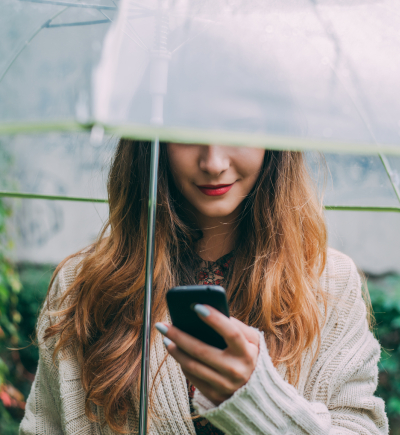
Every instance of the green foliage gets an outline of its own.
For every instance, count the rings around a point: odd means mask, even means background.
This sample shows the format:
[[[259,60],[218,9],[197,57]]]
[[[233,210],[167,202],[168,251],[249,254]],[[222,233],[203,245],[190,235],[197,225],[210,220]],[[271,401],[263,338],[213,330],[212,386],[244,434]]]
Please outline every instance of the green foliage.
[[[0,399],[0,431],[1,435],[18,435],[19,421],[10,414],[8,410],[4,405],[2,401]]]
[[[3,385],[6,381],[7,375],[9,374],[9,370],[7,366],[3,360],[1,358],[0,360],[0,385]]]
[[[380,370],[377,394],[385,400],[386,404],[386,408],[390,421],[392,435],[400,435],[400,276],[396,275],[389,275],[384,277],[372,279],[368,280],[368,285],[374,310],[376,324],[375,327],[375,334],[382,346],[381,360],[379,366]]]
[[[39,312],[45,298],[50,280],[54,270],[54,266],[43,265],[19,264],[18,270],[23,289],[19,296],[18,309],[23,319],[19,326],[19,332],[21,345],[23,349],[19,351],[20,359],[25,369],[30,373],[35,373],[38,359],[38,349],[36,345],[29,345],[35,338],[34,332]],[[20,391],[27,397],[30,389],[30,383],[25,380],[17,384]]]
[[[40,308],[44,300],[54,267],[23,264],[18,266],[18,271],[14,270],[15,275],[19,274],[22,291],[19,291],[13,310],[19,313],[22,320],[10,329],[16,333],[4,332],[3,337],[0,342],[0,392],[3,385],[3,394],[7,394],[5,403],[12,406],[5,406],[0,399],[0,434],[16,435],[18,431],[18,426],[23,414],[23,407],[25,400],[29,393],[36,369],[38,358],[38,348],[33,344],[35,326]],[[10,347],[17,347],[21,350],[9,351]],[[8,301],[8,307],[12,304]]]
[[[12,210],[9,202],[0,198],[0,435],[13,435],[17,433],[19,423],[24,411],[24,396],[15,385],[23,378],[22,384],[27,381],[24,376],[26,369],[21,370],[22,364],[19,358],[19,352],[11,349],[21,345],[20,328],[22,317],[19,307],[19,298],[22,287],[16,267],[9,258],[13,247],[12,239],[10,238],[7,226]],[[8,176],[12,162],[10,155],[3,149],[0,142],[0,158],[1,188],[10,189],[15,188],[12,181]]]
[[[8,240],[6,228],[7,219],[11,213],[11,209],[6,205],[4,201],[0,200],[0,307],[0,412],[0,434],[12,433],[13,427],[16,427],[15,416],[21,415],[24,406],[23,399],[18,390],[13,387],[11,380],[14,365],[8,348],[18,346],[20,342],[19,331],[19,325],[21,321],[21,315],[18,309],[18,296],[22,287],[17,271],[11,261],[9,261],[7,255],[13,244]],[[15,405],[16,412],[8,410],[10,404]]]
[[[0,435],[17,435],[19,423],[24,414],[21,405],[28,396],[37,366],[38,356],[38,350],[36,346],[31,344],[34,339],[35,327],[40,308],[45,298],[54,267],[43,265],[20,264],[17,271],[23,288],[18,294],[18,298],[15,309],[21,316],[22,320],[16,327],[19,347],[23,349],[10,352],[7,348],[12,336],[7,335],[0,344],[0,379],[0,383],[8,387],[6,392],[12,401],[12,406],[6,407],[0,399]]]
[[[19,344],[18,329],[18,325],[21,321],[21,314],[17,311],[18,295],[22,287],[17,272],[13,266],[4,256],[0,250],[0,324],[2,339],[15,346]]]

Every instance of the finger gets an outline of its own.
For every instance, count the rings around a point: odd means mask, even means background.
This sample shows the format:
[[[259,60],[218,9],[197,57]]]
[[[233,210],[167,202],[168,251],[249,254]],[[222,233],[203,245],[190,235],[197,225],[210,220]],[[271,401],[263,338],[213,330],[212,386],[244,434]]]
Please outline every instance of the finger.
[[[259,345],[259,334],[255,328],[250,327],[237,319],[233,317],[230,317],[231,321],[237,325],[237,326],[242,332],[247,340],[258,347]]]
[[[219,373],[183,352],[175,343],[171,342],[167,347],[167,350],[172,357],[181,365],[183,371],[193,376],[210,385],[215,390],[224,395],[231,395],[237,388],[227,379]]]
[[[215,405],[217,406],[230,397],[230,395],[224,395],[217,392],[211,385],[192,374],[188,373],[183,370],[184,375],[190,382],[197,389],[208,399]]]
[[[173,341],[173,343],[186,353],[195,359],[209,366],[220,373],[229,373],[229,370],[226,366],[227,361],[222,350],[207,344],[180,330],[172,325],[162,324],[167,328],[162,331],[158,326],[159,331],[165,334],[165,336]]]
[[[208,305],[204,305],[196,304],[194,309],[201,319],[223,337],[227,345],[236,353],[242,354],[246,348],[247,340],[241,330],[237,325],[237,324],[214,308]]]

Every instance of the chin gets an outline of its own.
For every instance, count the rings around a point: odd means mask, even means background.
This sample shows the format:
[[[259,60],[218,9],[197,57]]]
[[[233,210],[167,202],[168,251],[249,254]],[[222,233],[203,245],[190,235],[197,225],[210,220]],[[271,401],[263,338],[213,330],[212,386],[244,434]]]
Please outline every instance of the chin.
[[[211,208],[206,207],[197,209],[203,214],[203,215],[211,218],[226,217],[230,215],[235,209],[223,207],[215,207],[215,206]]]

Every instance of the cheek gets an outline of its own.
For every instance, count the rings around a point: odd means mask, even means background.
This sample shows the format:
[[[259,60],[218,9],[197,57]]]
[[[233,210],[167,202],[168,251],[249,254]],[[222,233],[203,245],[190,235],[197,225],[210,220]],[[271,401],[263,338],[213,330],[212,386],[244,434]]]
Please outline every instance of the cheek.
[[[182,146],[175,144],[169,144],[167,147],[167,151],[168,155],[169,165],[174,179],[177,184],[182,185],[192,172],[193,161],[195,157],[190,150],[186,150],[184,146]]]
[[[172,144],[168,144],[167,147],[167,151],[169,163],[171,170],[175,172],[175,171],[179,171],[179,169],[182,163],[181,162],[181,153],[179,153],[179,151],[178,147]]]
[[[243,177],[243,179],[250,183],[255,183],[259,175],[262,168],[265,154],[265,150],[261,149],[248,149],[247,152],[244,150],[237,156],[236,163],[237,170],[239,174]]]

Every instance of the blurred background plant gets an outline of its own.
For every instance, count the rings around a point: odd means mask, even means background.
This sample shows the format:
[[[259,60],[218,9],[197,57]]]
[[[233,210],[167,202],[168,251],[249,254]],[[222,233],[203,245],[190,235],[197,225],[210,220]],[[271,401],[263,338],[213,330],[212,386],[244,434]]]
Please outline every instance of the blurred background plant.
[[[23,414],[25,404],[23,395],[14,385],[21,369],[18,362],[13,360],[18,356],[18,351],[11,351],[7,348],[14,348],[20,345],[19,326],[21,319],[21,314],[18,310],[18,297],[22,287],[17,270],[9,258],[13,245],[12,241],[7,230],[8,219],[11,214],[11,208],[5,201],[0,199],[0,433],[6,435],[14,433],[17,428],[17,421]],[[0,172],[6,175],[11,165],[11,157],[0,145]],[[2,183],[8,184],[9,180],[6,176],[2,178]]]
[[[379,378],[379,385],[377,391],[377,395],[383,398],[386,404],[386,412],[388,413],[391,429],[391,435],[400,435],[400,276],[391,274],[380,277],[369,278],[368,284],[376,322],[375,329],[375,335],[379,340],[382,347]]]

